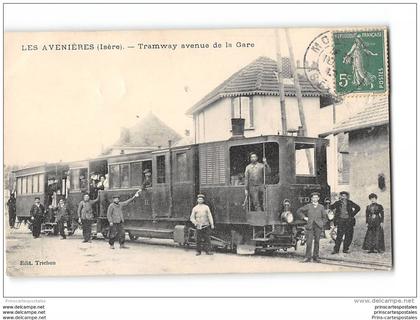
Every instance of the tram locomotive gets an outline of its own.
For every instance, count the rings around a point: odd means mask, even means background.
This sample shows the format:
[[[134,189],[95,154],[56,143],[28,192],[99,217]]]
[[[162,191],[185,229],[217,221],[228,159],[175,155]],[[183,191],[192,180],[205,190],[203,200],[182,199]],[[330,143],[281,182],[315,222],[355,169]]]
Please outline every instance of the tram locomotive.
[[[140,237],[173,239],[178,245],[187,246],[195,244],[195,229],[189,221],[191,210],[196,202],[196,195],[200,193],[204,194],[206,203],[211,208],[216,228],[212,230],[211,241],[214,247],[240,252],[243,247],[253,252],[295,248],[300,243],[304,244],[304,227],[306,222],[296,215],[296,210],[310,201],[310,194],[315,191],[321,193],[321,202],[329,197],[330,190],[327,183],[326,150],[329,140],[297,136],[270,135],[250,138],[234,137],[230,140],[171,147],[150,151],[118,155],[66,164],[64,169],[67,173],[68,185],[66,192],[67,201],[71,209],[75,211],[83,193],[92,191],[89,185],[82,185],[82,181],[93,174],[106,175],[110,188],[96,192],[100,199],[96,214],[96,231],[107,237],[109,227],[106,217],[107,209],[114,195],[119,195],[122,201],[131,197],[142,185],[144,178],[143,171],[148,168],[152,173],[152,183],[150,187],[142,189],[138,198],[124,208],[125,229],[132,241]],[[256,153],[260,161],[265,157],[271,170],[264,173],[264,184],[260,211],[255,211],[245,194],[244,173],[251,152]],[[29,205],[22,203],[34,199],[21,196],[18,183],[17,201],[19,210],[29,211]]]

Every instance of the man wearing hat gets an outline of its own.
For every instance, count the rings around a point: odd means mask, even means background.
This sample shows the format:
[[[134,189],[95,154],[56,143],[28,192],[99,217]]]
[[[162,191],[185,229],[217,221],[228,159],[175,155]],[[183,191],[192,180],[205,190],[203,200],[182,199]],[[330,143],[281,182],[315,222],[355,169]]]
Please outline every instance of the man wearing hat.
[[[151,169],[146,169],[143,171],[144,175],[144,180],[141,186],[140,190],[145,190],[152,187]]]
[[[13,229],[15,224],[16,216],[16,199],[14,193],[10,193],[10,197],[7,202],[8,211],[9,217],[9,225],[11,229]]]
[[[94,218],[93,210],[93,206],[99,201],[99,194],[95,200],[90,200],[90,197],[88,193],[83,194],[83,200],[79,204],[77,211],[79,221],[82,225],[83,243],[91,242],[92,226]]]
[[[196,241],[197,245],[196,249],[197,251],[196,255],[201,255],[202,250],[204,249],[207,255],[211,255],[210,248],[211,250],[210,233],[210,228],[214,230],[214,223],[212,215],[210,209],[204,202],[204,194],[198,194],[197,199],[197,205],[193,209],[190,217],[190,221],[195,225],[196,229]]]
[[[264,194],[264,187],[265,181],[264,174],[270,175],[271,169],[267,162],[266,158],[263,158],[263,163],[258,162],[258,156],[255,152],[251,152],[250,157],[251,163],[246,167],[245,172],[245,195],[247,199],[249,195],[251,206],[251,210],[258,211],[263,210],[262,201]]]
[[[120,203],[120,199],[119,195],[113,195],[113,203],[110,204],[107,211],[107,218],[110,226],[109,243],[111,249],[114,249],[114,243],[117,238],[121,248],[128,248],[124,245],[125,239],[124,220],[122,208],[132,202],[135,198],[139,196],[139,191],[137,191],[134,196],[127,200]]]
[[[330,209],[335,211],[334,220],[334,225],[337,226],[337,235],[334,248],[332,254],[338,254],[344,236],[343,251],[345,253],[349,253],[349,248],[352,242],[354,230],[355,222],[356,222],[355,218],[356,214],[360,211],[360,206],[350,200],[349,199],[349,193],[345,191],[341,191],[339,200],[330,206]]]
[[[320,263],[319,256],[319,246],[320,238],[325,222],[328,220],[326,211],[323,205],[319,204],[320,195],[317,191],[310,194],[311,199],[311,203],[308,204],[302,207],[297,210],[297,214],[300,219],[307,221],[305,228],[306,240],[306,251],[305,258],[302,262],[311,262],[312,257],[314,262]],[[312,244],[313,246],[313,254],[312,251]]]

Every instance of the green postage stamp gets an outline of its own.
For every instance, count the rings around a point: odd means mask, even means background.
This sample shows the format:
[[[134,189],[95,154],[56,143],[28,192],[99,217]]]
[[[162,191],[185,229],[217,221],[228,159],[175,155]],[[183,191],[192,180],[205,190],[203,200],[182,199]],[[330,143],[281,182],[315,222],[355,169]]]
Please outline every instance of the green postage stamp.
[[[386,77],[387,73],[385,58],[385,37],[384,30],[379,30],[375,31],[345,32],[334,32],[333,36],[335,59],[335,83],[336,93],[340,95],[349,93],[378,92],[385,92],[387,88],[387,81]]]

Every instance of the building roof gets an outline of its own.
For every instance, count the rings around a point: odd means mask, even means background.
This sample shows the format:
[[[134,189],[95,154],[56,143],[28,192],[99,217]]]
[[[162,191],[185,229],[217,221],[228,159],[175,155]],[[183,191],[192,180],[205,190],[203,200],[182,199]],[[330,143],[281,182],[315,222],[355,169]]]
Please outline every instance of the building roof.
[[[168,126],[151,112],[149,112],[131,128],[122,128],[120,138],[109,148],[114,149],[141,148],[152,147],[151,148],[160,146],[165,147],[168,145],[168,140],[170,140],[174,143],[178,141],[182,138],[177,132]]]
[[[226,97],[260,95],[279,95],[277,75],[277,62],[269,57],[261,56],[232,75],[194,105],[185,113],[190,115],[206,107],[219,99]],[[287,58],[282,58],[282,71],[284,82],[285,96],[296,96],[296,91],[293,84],[290,60]],[[303,96],[320,96],[319,91],[315,89],[305,77],[300,75],[301,92]]]
[[[331,133],[347,132],[366,128],[388,124],[389,122],[389,103],[388,96],[384,96],[379,98],[378,98],[361,111],[351,116],[347,119],[336,125]]]

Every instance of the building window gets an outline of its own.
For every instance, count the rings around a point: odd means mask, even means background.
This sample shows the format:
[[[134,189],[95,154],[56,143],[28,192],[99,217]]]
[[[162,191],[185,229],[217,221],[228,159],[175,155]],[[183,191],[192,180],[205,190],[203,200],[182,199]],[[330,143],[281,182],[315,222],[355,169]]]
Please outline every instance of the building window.
[[[381,191],[385,191],[386,189],[386,184],[385,175],[383,174],[379,174],[378,177],[378,187]]]
[[[295,160],[296,176],[315,176],[315,144],[299,143],[295,143]]]
[[[245,119],[245,129],[251,129],[254,127],[253,106],[253,101],[252,97],[234,97],[236,98],[232,98],[232,104],[231,117],[234,118],[241,118]]]
[[[163,154],[162,156],[158,156],[156,157],[157,161],[157,183],[165,183],[166,177],[166,170],[165,161],[165,157]]]
[[[349,137],[348,133],[341,133],[337,135],[337,162],[338,184],[349,184],[350,176],[350,165],[349,142]]]
[[[140,162],[135,162],[130,164],[130,169],[131,175],[130,180],[131,186],[141,186],[142,182],[142,163]]]
[[[186,152],[181,152],[183,153],[178,153],[176,154],[175,173],[175,181],[178,182],[183,182],[188,180],[187,161],[187,156]]]

